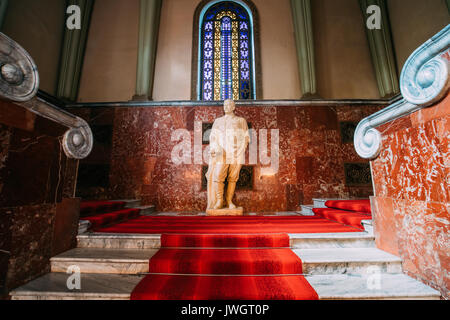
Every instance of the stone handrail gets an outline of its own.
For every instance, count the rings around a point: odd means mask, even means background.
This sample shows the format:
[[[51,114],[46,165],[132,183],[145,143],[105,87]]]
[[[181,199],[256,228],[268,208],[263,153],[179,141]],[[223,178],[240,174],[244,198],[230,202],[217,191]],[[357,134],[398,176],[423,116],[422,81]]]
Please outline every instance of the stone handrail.
[[[87,122],[79,117],[71,114],[36,96],[39,85],[39,76],[36,65],[30,55],[19,45],[7,36],[0,32],[0,99],[10,101],[25,108],[34,113],[69,128],[69,129],[64,135],[62,143],[65,154],[70,158],[79,159],[86,158],[91,152],[93,145],[93,134]]]
[[[431,106],[447,95],[450,85],[449,76],[450,60],[450,25],[447,26],[416,50],[409,58],[406,62],[400,78],[400,87],[403,98],[382,110],[362,120],[357,127],[355,132],[354,141],[355,148],[357,152],[362,158],[372,160],[377,158],[381,150],[382,137],[377,127],[408,115],[423,108]]]

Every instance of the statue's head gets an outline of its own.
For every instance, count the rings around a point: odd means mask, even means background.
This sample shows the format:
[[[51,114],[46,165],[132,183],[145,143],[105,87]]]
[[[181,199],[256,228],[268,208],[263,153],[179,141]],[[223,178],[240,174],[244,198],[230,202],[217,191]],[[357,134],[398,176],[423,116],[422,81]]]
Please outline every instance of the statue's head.
[[[225,113],[231,113],[235,111],[235,103],[232,99],[228,99],[224,101],[224,109]]]

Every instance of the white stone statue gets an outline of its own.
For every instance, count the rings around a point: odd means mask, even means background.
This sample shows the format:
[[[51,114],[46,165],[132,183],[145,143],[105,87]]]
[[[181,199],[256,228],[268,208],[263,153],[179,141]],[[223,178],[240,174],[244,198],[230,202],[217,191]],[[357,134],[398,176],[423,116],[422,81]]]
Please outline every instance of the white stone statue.
[[[211,130],[210,141],[210,158],[208,171],[206,175],[208,182],[208,204],[207,213],[212,215],[227,214],[227,209],[232,214],[237,212],[242,214],[243,208],[236,208],[236,206],[232,201],[241,168],[245,161],[245,152],[249,143],[249,135],[247,123],[245,119],[234,114],[235,108],[235,104],[233,100],[225,100],[224,105],[225,116],[216,119]],[[227,188],[224,200],[224,191],[225,179],[227,182]]]

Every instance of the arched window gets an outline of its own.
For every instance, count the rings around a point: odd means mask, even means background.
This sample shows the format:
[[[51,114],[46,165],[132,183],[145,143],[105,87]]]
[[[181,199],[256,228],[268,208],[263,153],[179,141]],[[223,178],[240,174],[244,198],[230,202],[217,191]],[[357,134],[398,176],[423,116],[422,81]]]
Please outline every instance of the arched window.
[[[251,11],[234,1],[220,1],[208,7],[200,14],[199,61],[199,86],[198,99],[207,101],[231,99],[236,100],[256,99],[255,87],[253,21]]]

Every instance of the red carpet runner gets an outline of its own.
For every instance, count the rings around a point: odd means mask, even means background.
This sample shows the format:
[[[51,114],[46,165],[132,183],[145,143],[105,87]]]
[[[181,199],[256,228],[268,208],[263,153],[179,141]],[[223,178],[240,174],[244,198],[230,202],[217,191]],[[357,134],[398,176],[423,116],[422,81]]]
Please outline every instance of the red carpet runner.
[[[83,201],[80,205],[80,219],[89,221],[93,230],[121,222],[138,217],[140,214],[140,209],[132,208],[125,208],[126,202],[120,201]]]
[[[202,234],[198,235],[174,234],[163,234],[161,240],[161,249],[151,258],[149,266],[151,274],[145,277],[137,286],[131,294],[131,300],[318,300],[318,295],[302,275],[302,262],[294,252],[289,249],[289,238],[287,234],[223,235]]]
[[[324,233],[347,232],[360,232],[360,230],[351,226],[346,226],[340,223],[331,221],[319,216],[254,216],[232,217],[219,217],[197,216],[193,217],[177,216],[141,216],[141,217],[117,224],[111,227],[106,227],[95,228],[94,231],[105,233],[157,234],[170,233],[195,234],[218,234],[223,233],[227,234],[278,233]]]
[[[328,201],[324,204],[329,208],[314,208],[313,211],[316,215],[332,221],[336,221],[345,225],[352,226],[361,230],[364,230],[364,227],[361,222],[364,220],[370,220],[372,219],[370,203],[370,200],[340,200],[336,201]]]

